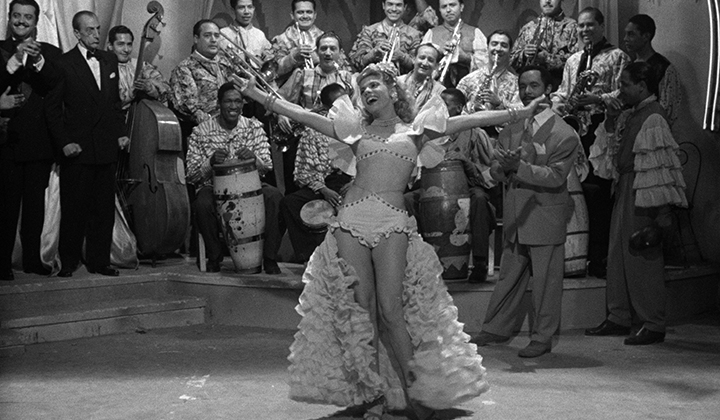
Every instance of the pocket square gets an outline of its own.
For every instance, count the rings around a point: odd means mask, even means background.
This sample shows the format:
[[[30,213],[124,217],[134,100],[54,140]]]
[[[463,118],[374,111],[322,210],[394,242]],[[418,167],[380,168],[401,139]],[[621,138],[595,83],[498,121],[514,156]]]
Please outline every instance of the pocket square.
[[[114,72],[112,72],[109,76],[110,79],[114,79],[116,77],[116,73]]]
[[[538,155],[542,155],[546,154],[546,148],[544,144],[533,143],[535,150]]]

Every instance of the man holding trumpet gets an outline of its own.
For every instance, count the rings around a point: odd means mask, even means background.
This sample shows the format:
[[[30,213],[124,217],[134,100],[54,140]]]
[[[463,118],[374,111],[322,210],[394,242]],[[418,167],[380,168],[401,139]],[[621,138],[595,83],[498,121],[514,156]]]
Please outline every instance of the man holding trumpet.
[[[364,69],[368,64],[380,62],[392,62],[399,70],[400,74],[409,73],[413,68],[413,60],[417,48],[420,44],[421,36],[420,32],[404,23],[402,19],[406,9],[405,0],[383,0],[382,4],[386,17],[381,21],[362,29],[349,55],[351,60],[358,71]]]
[[[242,47],[242,51],[237,51],[239,55],[247,60],[256,70],[260,70],[262,62],[265,61],[267,53],[271,49],[271,45],[263,32],[259,29],[253,26],[252,21],[254,17],[255,7],[252,0],[231,0],[230,4],[234,11],[235,15],[235,21],[228,26],[219,30],[223,36],[219,41],[221,49],[232,48],[230,41]],[[252,57],[245,57],[246,52]]]

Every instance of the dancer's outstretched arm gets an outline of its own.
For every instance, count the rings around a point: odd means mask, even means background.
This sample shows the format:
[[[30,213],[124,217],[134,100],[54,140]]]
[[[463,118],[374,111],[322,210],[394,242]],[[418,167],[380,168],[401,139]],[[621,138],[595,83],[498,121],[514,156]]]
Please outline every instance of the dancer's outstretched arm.
[[[309,111],[296,104],[291,103],[281,98],[276,98],[259,89],[255,83],[255,78],[245,79],[233,74],[232,80],[235,85],[242,95],[252,99],[265,106],[267,110],[286,116],[315,130],[329,137],[336,138],[333,122],[331,119]]]
[[[477,127],[492,126],[524,119],[531,117],[541,103],[546,102],[546,98],[544,95],[535,99],[526,106],[513,109],[482,111],[467,115],[460,115],[449,118],[447,123],[445,135],[450,135],[455,133],[465,131]]]

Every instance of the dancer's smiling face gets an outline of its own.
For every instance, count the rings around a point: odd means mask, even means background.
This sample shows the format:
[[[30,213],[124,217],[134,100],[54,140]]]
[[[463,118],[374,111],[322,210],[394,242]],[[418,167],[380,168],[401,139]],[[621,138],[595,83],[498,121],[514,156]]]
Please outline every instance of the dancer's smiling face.
[[[377,115],[388,106],[393,107],[393,101],[391,97],[391,89],[380,76],[371,75],[365,78],[361,81],[359,86],[363,105],[368,112],[373,115]]]

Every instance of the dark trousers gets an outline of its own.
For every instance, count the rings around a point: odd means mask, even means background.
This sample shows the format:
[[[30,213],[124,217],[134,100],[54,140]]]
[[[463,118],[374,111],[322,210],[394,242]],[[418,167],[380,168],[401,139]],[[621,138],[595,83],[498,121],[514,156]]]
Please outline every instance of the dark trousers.
[[[115,186],[116,164],[110,163],[101,165],[63,164],[60,169],[60,186],[61,216],[59,246],[59,253],[63,269],[73,271],[81,260],[83,240],[86,246],[86,266],[97,268],[109,266],[115,213]]]
[[[315,231],[305,225],[300,216],[301,209],[307,203],[314,200],[325,199],[321,193],[316,193],[307,187],[303,187],[294,192],[283,197],[281,204],[281,215],[284,220],[288,230],[288,234],[294,251],[296,260],[303,262],[308,261],[314,251],[322,242],[326,233]],[[326,186],[334,191],[339,192],[341,188],[352,179],[344,173],[334,172],[325,179]]]
[[[217,217],[216,204],[212,187],[206,186],[197,190],[192,206],[193,220],[198,231],[203,237],[207,257],[210,262],[220,262],[223,258],[223,246],[220,236],[220,225]],[[265,229],[263,249],[263,257],[276,260],[282,237],[285,232],[285,226],[280,217],[280,202],[283,197],[281,192],[275,187],[263,182],[262,189],[265,211]]]
[[[588,209],[589,239],[588,252],[588,259],[591,274],[604,272],[608,253],[610,229],[610,223],[613,206],[613,198],[611,194],[612,182],[594,175],[591,163],[590,174],[582,184],[582,188]],[[589,149],[595,140],[595,131],[599,124],[604,121],[604,115],[598,114],[591,117],[592,123],[587,134],[580,139],[587,157],[589,155]]]
[[[495,210],[490,201],[490,195],[488,191],[481,187],[470,187],[470,220],[471,246],[474,266],[483,266],[487,268],[489,248],[489,236],[496,226],[496,221]],[[418,189],[406,193],[404,197],[406,208],[410,215],[418,217],[419,213],[419,203],[422,190]],[[423,232],[422,220],[418,219],[419,230]]]
[[[27,270],[42,266],[40,252],[41,237],[44,219],[45,197],[52,161],[42,161],[20,162],[9,160],[1,160],[0,165],[0,269],[7,270],[11,268],[12,257],[20,208],[22,202],[22,219],[20,233],[22,252],[23,269]]]

